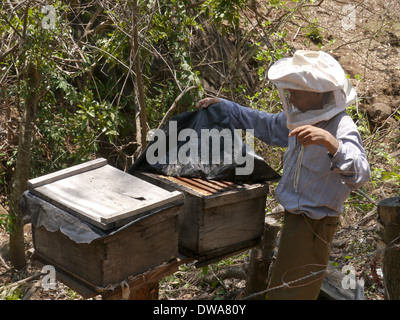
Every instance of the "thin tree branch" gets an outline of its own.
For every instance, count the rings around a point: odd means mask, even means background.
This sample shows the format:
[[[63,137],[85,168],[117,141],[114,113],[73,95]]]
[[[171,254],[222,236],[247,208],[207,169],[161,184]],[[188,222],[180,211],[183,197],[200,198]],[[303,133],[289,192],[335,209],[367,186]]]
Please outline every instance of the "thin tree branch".
[[[186,88],[175,100],[169,109],[164,116],[158,127],[159,128],[164,124],[172,113],[173,113],[177,106],[180,99],[189,91],[193,89],[197,88],[197,86],[193,86]]]

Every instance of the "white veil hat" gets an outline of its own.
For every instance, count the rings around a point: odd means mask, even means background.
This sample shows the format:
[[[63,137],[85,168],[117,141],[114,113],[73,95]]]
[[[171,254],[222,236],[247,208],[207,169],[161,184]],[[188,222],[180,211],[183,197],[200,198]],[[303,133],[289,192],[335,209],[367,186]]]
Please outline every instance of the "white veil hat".
[[[287,126],[291,130],[299,126],[310,124],[311,125],[319,122],[328,120],[354,103],[357,98],[357,94],[347,78],[343,69],[337,61],[330,55],[322,51],[299,50],[295,52],[294,57],[281,59],[272,65],[268,72],[268,78],[277,86],[281,99],[283,107],[287,115]],[[284,93],[285,89],[299,90],[326,93],[324,92],[333,92],[334,99],[329,100],[327,104],[320,109],[301,112],[295,108],[290,106]]]

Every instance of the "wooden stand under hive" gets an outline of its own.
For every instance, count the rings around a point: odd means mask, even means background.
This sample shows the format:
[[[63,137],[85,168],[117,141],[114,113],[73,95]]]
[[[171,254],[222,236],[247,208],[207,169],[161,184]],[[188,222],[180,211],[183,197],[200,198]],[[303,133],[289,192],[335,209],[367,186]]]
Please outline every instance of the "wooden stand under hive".
[[[268,185],[263,183],[249,184],[237,184],[230,182],[177,177],[178,178],[137,171],[133,174],[168,191],[181,191],[184,195],[184,205],[180,208],[179,221],[179,250],[183,255],[194,257],[198,260],[197,266],[208,264],[252,247],[258,244],[263,234],[265,213],[266,199],[268,191]]]

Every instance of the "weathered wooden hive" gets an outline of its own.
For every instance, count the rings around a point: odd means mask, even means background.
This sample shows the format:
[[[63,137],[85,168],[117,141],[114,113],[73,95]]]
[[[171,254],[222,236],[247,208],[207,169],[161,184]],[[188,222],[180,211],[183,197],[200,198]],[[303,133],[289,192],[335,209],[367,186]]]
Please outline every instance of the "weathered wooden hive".
[[[195,257],[198,261],[197,265],[203,265],[249,248],[257,244],[260,240],[263,233],[266,201],[268,190],[268,185],[264,183],[244,184],[237,184],[232,182],[165,176],[146,172],[136,171],[135,175],[168,191],[181,191],[184,195],[185,200],[179,214],[179,251],[186,256]]]
[[[25,202],[25,214],[31,214],[34,251],[34,258],[44,263],[53,265],[57,271],[65,273],[89,287],[99,288],[120,282],[131,276],[137,275],[163,264],[178,256],[178,216],[183,197],[181,192],[170,192],[108,165],[105,159],[99,159],[28,181],[29,192],[25,193],[21,202]]]

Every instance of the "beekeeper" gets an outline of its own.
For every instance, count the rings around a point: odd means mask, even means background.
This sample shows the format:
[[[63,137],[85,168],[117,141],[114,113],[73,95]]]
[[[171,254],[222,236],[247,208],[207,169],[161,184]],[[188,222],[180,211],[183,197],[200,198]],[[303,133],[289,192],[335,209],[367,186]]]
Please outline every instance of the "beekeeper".
[[[282,177],[276,189],[275,196],[277,200],[285,209],[284,225],[281,233],[278,253],[273,268],[267,294],[267,299],[317,299],[330,255],[330,247],[342,213],[344,203],[351,191],[364,185],[370,177],[370,168],[362,145],[362,141],[355,124],[345,110],[356,102],[357,95],[347,78],[340,64],[326,52],[301,50],[296,52],[293,57],[282,59],[273,64],[268,73],[269,80],[277,86],[284,111],[277,114],[273,114],[241,106],[237,103],[215,97],[206,98],[199,101],[196,107],[207,107],[212,104],[220,103],[225,107],[232,122],[236,128],[253,129],[256,137],[268,144],[287,148],[285,153]]]

